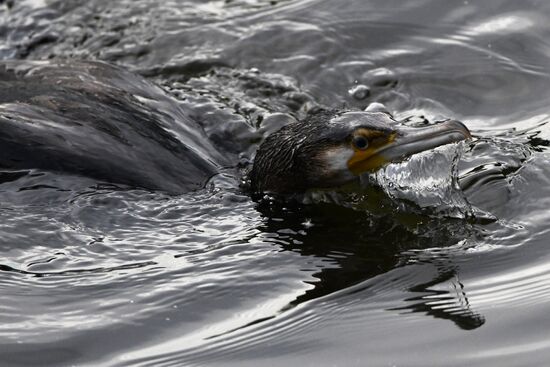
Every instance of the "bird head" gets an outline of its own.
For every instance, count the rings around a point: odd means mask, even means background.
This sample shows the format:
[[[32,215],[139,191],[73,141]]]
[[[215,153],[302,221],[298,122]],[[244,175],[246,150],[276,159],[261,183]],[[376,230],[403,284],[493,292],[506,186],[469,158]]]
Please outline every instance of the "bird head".
[[[410,127],[402,126],[387,113],[362,111],[344,112],[321,110],[309,116],[302,121],[287,125],[265,139],[258,150],[249,176],[252,190],[256,192],[297,193],[313,188],[326,188],[340,186],[356,179],[362,174],[374,172],[389,163],[400,161],[416,153],[432,149],[445,144],[457,142],[471,137],[469,130],[459,121],[449,120],[425,127]]]

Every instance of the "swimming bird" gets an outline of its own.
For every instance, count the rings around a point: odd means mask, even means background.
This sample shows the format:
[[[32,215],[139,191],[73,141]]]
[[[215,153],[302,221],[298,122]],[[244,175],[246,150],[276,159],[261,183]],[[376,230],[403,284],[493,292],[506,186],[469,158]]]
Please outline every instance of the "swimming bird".
[[[195,121],[159,87],[122,68],[101,62],[53,61],[2,61],[0,65],[0,170],[36,169],[79,175],[117,184],[177,193],[199,188],[222,167],[231,165],[230,159],[210,141],[199,124]],[[285,126],[265,139],[258,149],[249,177],[251,192],[299,193],[309,189],[333,187],[352,181],[365,172],[373,172],[388,163],[402,159],[412,154],[470,137],[468,130],[461,122],[452,120],[423,128],[411,128],[400,125],[388,113],[377,111],[344,111],[319,109],[303,120]]]

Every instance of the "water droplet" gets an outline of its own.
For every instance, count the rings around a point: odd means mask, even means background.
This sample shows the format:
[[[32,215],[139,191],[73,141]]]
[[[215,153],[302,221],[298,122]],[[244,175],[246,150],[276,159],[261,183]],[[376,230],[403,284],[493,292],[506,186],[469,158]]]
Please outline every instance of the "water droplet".
[[[383,112],[389,114],[390,114],[388,110],[384,104],[377,102],[372,102],[374,103],[370,103],[365,110],[367,112]]]
[[[350,96],[357,100],[363,100],[369,96],[370,94],[370,89],[366,85],[360,84],[359,84],[350,89],[349,90],[348,92]]]
[[[311,220],[310,218],[306,218],[306,220],[301,224],[307,229],[313,227],[314,225]]]

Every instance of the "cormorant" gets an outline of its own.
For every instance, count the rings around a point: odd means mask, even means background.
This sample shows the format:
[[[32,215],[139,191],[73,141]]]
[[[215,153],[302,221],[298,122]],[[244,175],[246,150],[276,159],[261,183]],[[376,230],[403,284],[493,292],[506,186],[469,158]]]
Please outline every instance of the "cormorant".
[[[114,183],[178,193],[200,187],[228,161],[209,140],[197,123],[158,87],[138,76],[115,66],[99,62],[55,61],[5,61],[0,63],[0,170],[38,169],[75,174]],[[462,140],[470,136],[467,128],[460,122],[449,121],[423,128],[401,127],[388,113],[367,111],[346,112],[320,109],[302,121],[289,124],[266,138],[259,148],[249,175],[251,190],[255,192],[296,193],[312,188],[334,187],[348,182],[365,172],[374,171],[386,163],[448,143]]]

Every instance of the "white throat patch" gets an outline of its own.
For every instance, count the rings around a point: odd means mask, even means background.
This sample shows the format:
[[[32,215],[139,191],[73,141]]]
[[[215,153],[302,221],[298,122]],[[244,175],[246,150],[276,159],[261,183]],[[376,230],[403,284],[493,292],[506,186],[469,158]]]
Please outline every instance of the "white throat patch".
[[[353,178],[354,176],[349,170],[348,165],[348,161],[350,160],[354,153],[353,149],[350,147],[337,147],[328,150],[324,152],[324,159],[326,163],[325,167],[327,171],[326,173],[332,176],[338,176],[349,179]]]

